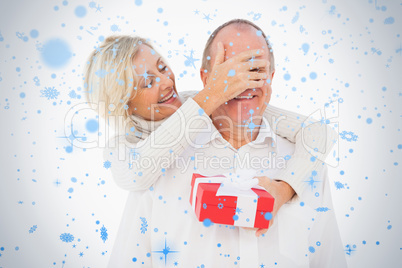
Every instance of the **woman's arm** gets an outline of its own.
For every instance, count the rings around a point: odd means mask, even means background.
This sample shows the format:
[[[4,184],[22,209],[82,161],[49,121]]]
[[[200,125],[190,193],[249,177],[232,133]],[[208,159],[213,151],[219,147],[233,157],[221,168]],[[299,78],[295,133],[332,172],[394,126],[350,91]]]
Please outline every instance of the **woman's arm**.
[[[165,171],[186,148],[192,143],[199,132],[212,124],[209,115],[219,106],[250,87],[261,87],[268,76],[264,73],[256,73],[250,69],[248,60],[255,56],[262,55],[264,51],[255,50],[245,51],[234,57],[229,61],[224,61],[224,46],[219,42],[217,55],[208,81],[203,90],[188,100],[158,128],[143,140],[139,139],[135,142],[125,143],[131,146],[124,146],[124,152],[119,152],[119,146],[114,149],[106,149],[104,153],[105,160],[110,161],[112,173],[117,185],[124,189],[134,191],[147,189],[163,175]],[[269,63],[264,60],[254,61],[254,67],[264,67]],[[229,75],[229,70],[236,70],[236,76]],[[150,166],[144,165],[150,162]]]
[[[197,134],[208,125],[211,120],[207,114],[203,112],[201,107],[192,99],[188,98],[180,108],[146,138],[135,143],[125,143],[129,146],[124,146],[104,150],[104,159],[111,162],[111,168],[115,182],[122,188],[126,190],[135,191],[148,189],[161,176],[163,176],[165,171],[175,160],[194,140]],[[123,159],[119,159],[119,149],[124,150],[124,154],[121,154]]]
[[[269,105],[265,111],[264,115],[269,122],[274,132],[278,135],[289,140],[295,144],[295,152],[287,162],[286,168],[277,175],[275,179],[283,181],[292,187],[295,192],[295,197],[300,196],[308,185],[307,181],[309,176],[320,166],[331,151],[336,141],[337,133],[328,125],[318,122],[314,123],[306,121],[308,117]]]

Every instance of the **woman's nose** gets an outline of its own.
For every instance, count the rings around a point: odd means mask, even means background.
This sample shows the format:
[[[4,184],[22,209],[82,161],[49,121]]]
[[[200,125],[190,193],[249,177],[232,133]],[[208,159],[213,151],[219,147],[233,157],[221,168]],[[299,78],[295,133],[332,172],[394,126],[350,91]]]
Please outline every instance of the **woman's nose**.
[[[173,86],[173,82],[171,76],[168,74],[162,74],[160,77],[160,85],[163,86],[162,90],[165,87],[171,87]]]

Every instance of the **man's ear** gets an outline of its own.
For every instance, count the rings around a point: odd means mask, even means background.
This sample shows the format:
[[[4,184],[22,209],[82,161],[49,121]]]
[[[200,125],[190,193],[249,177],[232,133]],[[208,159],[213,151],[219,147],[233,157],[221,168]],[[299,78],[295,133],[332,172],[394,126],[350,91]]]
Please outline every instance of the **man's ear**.
[[[208,80],[208,75],[209,75],[206,69],[201,68],[200,71],[200,76],[203,83],[204,88],[206,86],[207,78]]]
[[[271,75],[271,83],[270,83],[272,86],[272,82],[274,77],[275,70],[274,70]]]

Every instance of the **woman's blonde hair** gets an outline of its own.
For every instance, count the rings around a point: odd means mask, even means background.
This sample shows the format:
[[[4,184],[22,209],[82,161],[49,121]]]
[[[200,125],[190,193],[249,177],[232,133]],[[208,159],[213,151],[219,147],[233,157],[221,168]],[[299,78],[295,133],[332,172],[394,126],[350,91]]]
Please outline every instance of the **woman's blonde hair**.
[[[152,46],[145,38],[138,37],[119,35],[109,37],[99,46],[89,56],[85,70],[85,75],[84,86],[86,89],[86,96],[90,105],[97,105],[101,102],[105,103],[107,112],[105,116],[124,116],[124,120],[129,116],[128,111],[129,102],[133,98],[132,93],[135,91],[138,80],[136,73],[133,67],[132,61],[138,52],[140,44],[148,45],[153,50]]]

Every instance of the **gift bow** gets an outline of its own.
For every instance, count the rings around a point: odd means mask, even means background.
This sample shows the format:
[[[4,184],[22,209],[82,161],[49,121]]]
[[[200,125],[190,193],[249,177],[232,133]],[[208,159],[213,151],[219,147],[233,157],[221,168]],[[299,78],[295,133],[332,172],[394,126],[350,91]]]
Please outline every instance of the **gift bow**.
[[[225,187],[225,185],[235,188],[241,191],[246,191],[257,186],[259,181],[254,175],[254,171],[241,170],[236,173],[228,173],[224,174],[225,178],[226,178],[222,183],[221,187]]]

